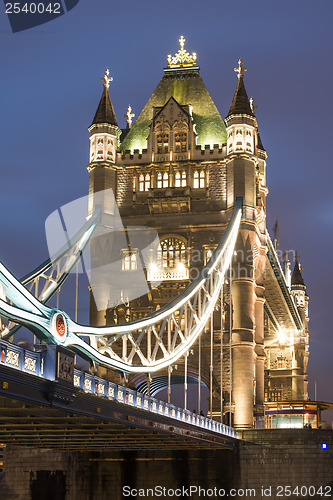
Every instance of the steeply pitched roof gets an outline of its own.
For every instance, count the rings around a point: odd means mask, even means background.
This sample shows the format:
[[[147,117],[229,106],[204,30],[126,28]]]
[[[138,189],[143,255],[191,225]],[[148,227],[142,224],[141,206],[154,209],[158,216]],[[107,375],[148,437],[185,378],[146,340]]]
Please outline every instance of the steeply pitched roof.
[[[258,149],[260,149],[264,151],[265,151],[265,148],[263,146],[259,132],[257,133],[258,145]]]
[[[197,145],[203,146],[217,144],[221,146],[226,143],[227,138],[225,125],[223,120],[204,83],[199,74],[199,70],[191,70],[187,71],[183,69],[178,71],[166,72],[122,143],[121,148],[122,152],[129,150],[139,149],[141,150],[147,148],[147,139],[150,131],[149,129],[153,116],[153,107],[163,107],[172,96],[181,105],[191,105],[193,120],[196,126],[197,138]]]
[[[105,123],[113,125],[118,126],[113,106],[110,97],[108,88],[104,85],[102,96],[93,120],[92,124],[100,124]]]
[[[251,116],[255,116],[251,108],[245,87],[242,74],[238,79],[238,82],[229,111],[228,116],[235,114],[246,114]]]
[[[296,256],[295,264],[293,272],[291,279],[291,285],[301,285],[305,286],[305,284],[301,274],[300,265],[299,265],[297,257]]]

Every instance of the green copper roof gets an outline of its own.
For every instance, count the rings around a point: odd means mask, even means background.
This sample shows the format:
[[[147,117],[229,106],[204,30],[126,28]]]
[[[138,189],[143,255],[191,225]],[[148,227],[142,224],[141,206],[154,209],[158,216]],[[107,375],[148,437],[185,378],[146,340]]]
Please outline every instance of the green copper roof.
[[[135,122],[121,145],[121,151],[140,149],[141,150],[147,148],[147,138],[150,132],[149,127],[151,123],[153,115],[153,107],[161,107],[165,105],[171,96],[181,105],[191,105],[193,119],[196,126],[195,129],[197,133],[197,145],[203,146],[217,144],[221,145],[226,143],[227,138],[225,124],[197,70],[187,71],[167,70],[165,74]]]

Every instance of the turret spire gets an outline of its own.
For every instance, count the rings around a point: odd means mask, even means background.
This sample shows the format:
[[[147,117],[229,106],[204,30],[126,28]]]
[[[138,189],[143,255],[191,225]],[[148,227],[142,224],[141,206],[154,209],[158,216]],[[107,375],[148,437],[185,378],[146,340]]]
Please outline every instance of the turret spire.
[[[244,67],[242,59],[239,59],[237,68],[234,68],[234,71],[238,73],[238,82],[232,102],[229,111],[228,116],[235,114],[246,114],[254,117],[254,113],[251,107],[246,91],[243,79],[244,72],[248,69]]]
[[[109,69],[106,69],[104,76],[101,80],[103,83],[103,93],[93,120],[92,124],[108,124],[113,125],[118,127],[118,125],[115,114],[113,106],[110,98],[109,91],[109,85],[113,78],[109,76]]]
[[[296,251],[295,260],[295,264],[293,272],[291,279],[291,284],[294,285],[300,285],[305,286],[305,285],[301,272],[301,266],[298,260],[299,258],[299,256],[297,252]]]

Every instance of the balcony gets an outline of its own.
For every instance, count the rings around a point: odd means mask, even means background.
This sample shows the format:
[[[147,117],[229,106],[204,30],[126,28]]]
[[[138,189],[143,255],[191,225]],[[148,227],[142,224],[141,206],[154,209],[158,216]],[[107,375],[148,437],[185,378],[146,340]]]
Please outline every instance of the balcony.
[[[147,280],[151,282],[175,281],[189,280],[189,269],[182,265],[178,265],[177,267],[169,268],[159,268],[152,266],[148,269],[147,274]]]
[[[150,189],[148,195],[148,201],[149,209],[151,214],[166,213],[190,212],[190,187],[169,187],[167,188],[158,188]]]

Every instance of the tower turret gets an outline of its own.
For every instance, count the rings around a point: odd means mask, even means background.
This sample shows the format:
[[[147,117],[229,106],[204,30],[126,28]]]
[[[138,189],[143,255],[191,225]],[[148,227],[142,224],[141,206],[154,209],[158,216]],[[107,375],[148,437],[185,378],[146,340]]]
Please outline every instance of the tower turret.
[[[237,241],[232,283],[233,316],[232,337],[232,403],[234,407],[234,424],[236,428],[251,428],[253,424],[253,416],[254,404],[258,415],[263,415],[264,391],[264,303],[265,303],[263,278],[264,274],[266,250],[265,222],[266,216],[265,210],[267,189],[265,185],[265,151],[258,152],[258,141],[257,122],[254,112],[253,101],[250,102],[245,89],[243,76],[246,69],[243,65],[243,61],[239,58],[238,67],[234,69],[238,74],[238,82],[226,120],[227,132],[227,154],[226,158],[227,176],[227,208],[232,208],[237,197],[242,197],[244,210],[239,237]],[[241,372],[245,375],[242,379],[237,375]]]
[[[304,324],[306,319],[308,316],[308,306],[307,308],[308,297],[306,293],[306,287],[302,275],[301,270],[301,266],[298,260],[299,257],[296,251],[295,264],[291,279],[291,294],[294,300],[296,306],[298,310],[303,323]]]
[[[256,123],[256,119],[246,91],[243,78],[244,72],[248,70],[243,67],[243,62],[240,58],[238,62],[238,67],[234,69],[238,74],[238,82],[228,114],[226,118],[227,130],[227,154],[234,152],[246,152],[254,154],[257,144]]]
[[[109,83],[114,79],[109,76],[109,70],[106,68],[104,77],[100,80],[104,82],[103,87],[103,92],[91,126],[89,127],[90,137],[90,164],[96,162],[108,162],[115,163],[117,149],[120,132],[109,93]]]
[[[109,93],[109,84],[112,79],[109,75],[110,70],[106,69],[104,76],[101,80],[103,84],[103,92],[92,123],[89,128],[90,136],[90,162],[87,167],[89,174],[89,213],[93,213],[96,205],[100,205],[102,209],[102,221],[100,227],[96,229],[94,238],[90,245],[92,269],[90,281],[94,294],[91,294],[90,311],[90,324],[98,326],[105,325],[105,316],[110,294],[110,278],[101,265],[105,260],[105,245],[110,243],[106,238],[104,226],[113,226],[109,219],[115,212],[115,201],[117,194],[117,175],[116,154],[121,131],[118,125]],[[113,189],[113,196],[110,196],[110,189]]]
[[[293,363],[292,393],[293,399],[307,399],[308,397],[307,367],[309,354],[309,334],[308,325],[309,321],[308,312],[308,302],[309,298],[306,292],[306,287],[302,276],[298,253],[296,252],[294,269],[291,279],[291,294],[299,313],[303,326],[303,330],[300,335],[304,338],[303,343],[297,344],[294,345]]]

